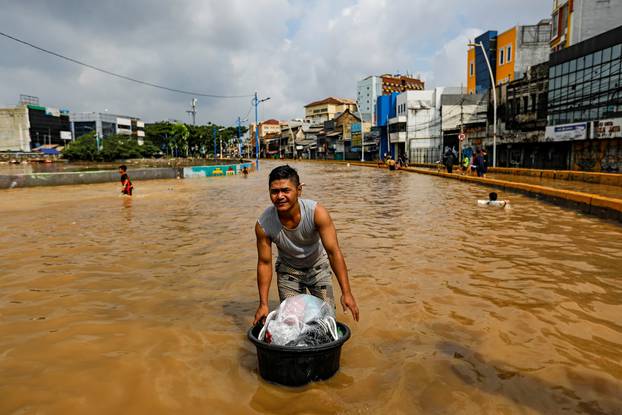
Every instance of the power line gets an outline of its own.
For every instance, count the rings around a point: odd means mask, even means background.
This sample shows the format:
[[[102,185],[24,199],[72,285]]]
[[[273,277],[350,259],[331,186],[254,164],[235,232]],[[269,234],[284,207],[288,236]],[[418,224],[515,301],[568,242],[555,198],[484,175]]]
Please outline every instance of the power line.
[[[206,97],[215,98],[248,98],[253,96],[252,94],[244,95],[220,95],[196,92],[177,89],[164,86],[141,80],[124,75],[115,73],[80,61],[49,50],[38,46],[15,37],[0,31],[0,35],[17,42],[54,56],[82,66],[119,78],[147,86],[181,94]]]

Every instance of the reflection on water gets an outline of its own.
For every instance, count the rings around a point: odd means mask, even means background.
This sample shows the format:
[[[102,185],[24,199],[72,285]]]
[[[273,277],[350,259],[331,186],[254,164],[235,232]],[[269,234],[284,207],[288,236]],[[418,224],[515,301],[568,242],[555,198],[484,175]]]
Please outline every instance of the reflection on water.
[[[267,179],[270,163],[249,177],[138,182],[133,199],[118,196],[118,183],[52,188],[3,190],[0,200],[0,292],[0,413],[315,413],[458,413],[483,414],[620,413],[622,406],[622,280],[622,230],[621,226],[514,194],[499,195],[512,201],[513,210],[478,208],[475,200],[484,198],[490,189],[430,176],[318,163],[299,163],[305,195],[327,205],[336,223],[362,316],[358,325],[339,311],[339,319],[353,327],[352,339],[343,347],[341,371],[331,380],[294,390],[264,383],[257,375],[255,348],[244,337],[256,307],[254,222],[268,202]],[[270,292],[276,306],[276,290]]]

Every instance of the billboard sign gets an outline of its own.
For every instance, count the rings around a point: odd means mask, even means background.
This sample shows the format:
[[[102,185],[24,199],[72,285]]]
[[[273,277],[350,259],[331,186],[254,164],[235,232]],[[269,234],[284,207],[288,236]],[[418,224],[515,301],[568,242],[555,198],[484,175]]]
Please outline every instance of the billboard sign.
[[[547,126],[545,133],[545,141],[551,142],[566,141],[583,140],[587,138],[587,123],[583,122],[583,123],[566,124],[562,125],[552,126]]]

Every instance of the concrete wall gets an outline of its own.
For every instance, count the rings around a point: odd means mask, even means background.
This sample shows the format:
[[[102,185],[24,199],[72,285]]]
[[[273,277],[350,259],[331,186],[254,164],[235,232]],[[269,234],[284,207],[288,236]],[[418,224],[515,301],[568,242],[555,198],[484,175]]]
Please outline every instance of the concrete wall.
[[[0,189],[5,189],[19,187],[50,186],[88,184],[94,183],[115,182],[121,180],[117,170],[107,170],[105,171],[67,172],[49,173],[29,174],[7,175],[0,175]],[[182,169],[174,168],[148,168],[144,169],[128,170],[129,178],[134,182],[142,180],[167,179],[173,179],[182,176]]]
[[[28,114],[28,110],[26,106],[20,106],[15,108],[6,108],[0,109],[0,151],[13,151],[30,152],[30,138],[29,129],[30,127]]]
[[[572,14],[570,46],[593,37],[620,26],[622,19],[622,0],[575,0],[573,4],[574,10]]]

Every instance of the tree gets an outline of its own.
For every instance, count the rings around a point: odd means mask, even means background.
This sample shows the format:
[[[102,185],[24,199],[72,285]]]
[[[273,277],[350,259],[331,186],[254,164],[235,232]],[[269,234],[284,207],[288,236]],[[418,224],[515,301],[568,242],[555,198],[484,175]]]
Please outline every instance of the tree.
[[[64,149],[62,154],[64,158],[71,160],[77,160],[94,161],[99,160],[99,156],[97,146],[97,141],[95,137],[95,132],[93,131],[76,139],[68,144]]]
[[[171,130],[172,134],[170,138],[171,142],[179,153],[184,156],[188,157],[188,143],[189,133],[188,129],[185,124],[178,123],[173,125]]]
[[[72,160],[97,161],[110,161],[133,158],[152,157],[159,152],[159,149],[149,142],[139,145],[137,139],[131,136],[125,135],[112,135],[102,140],[101,148],[98,152],[94,131],[68,144],[63,153],[63,157]]]

